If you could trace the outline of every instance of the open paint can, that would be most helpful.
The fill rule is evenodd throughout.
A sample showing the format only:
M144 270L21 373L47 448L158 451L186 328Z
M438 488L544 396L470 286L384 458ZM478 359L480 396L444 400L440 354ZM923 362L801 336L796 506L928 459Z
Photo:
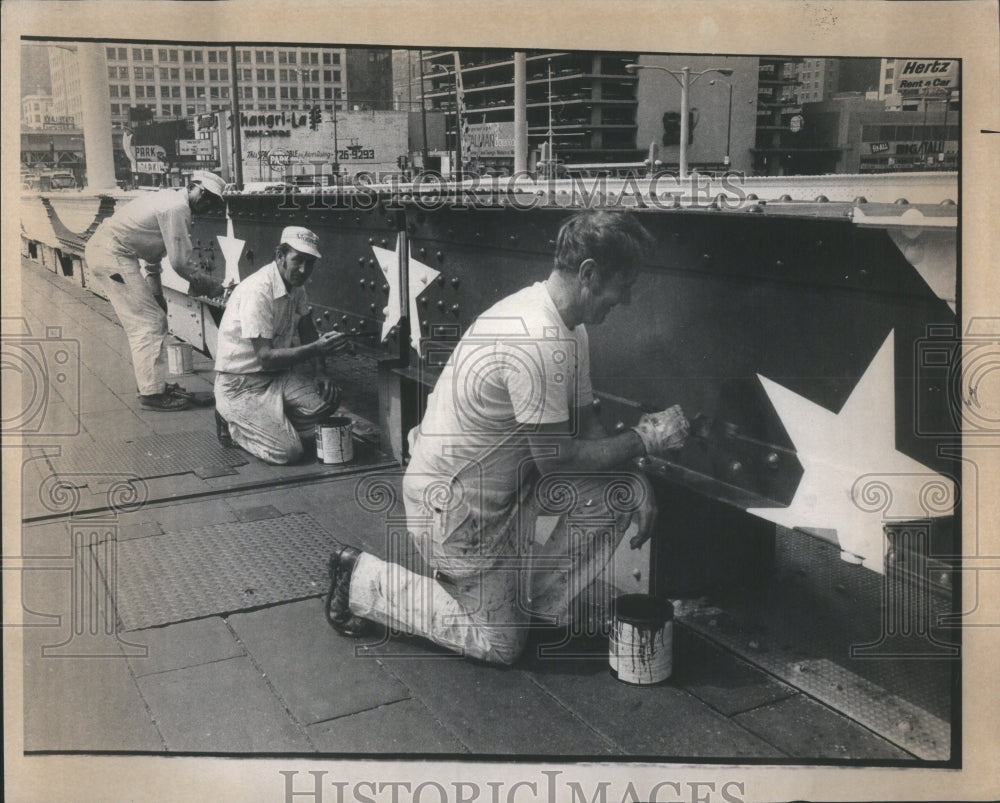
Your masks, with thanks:
M622 682L634 685L653 685L666 681L672 675L672 650L673 606L668 600L662 600L648 594L630 594L618 596L614 601L612 627L609 639L609 668L612 675Z
M187 343L172 343L167 345L167 359L168 373L172 375L181 375L193 373L193 347Z
M316 445L317 461L324 464L341 464L349 462L353 459L352 419L341 416L335 416L329 418L317 425L316 432Z

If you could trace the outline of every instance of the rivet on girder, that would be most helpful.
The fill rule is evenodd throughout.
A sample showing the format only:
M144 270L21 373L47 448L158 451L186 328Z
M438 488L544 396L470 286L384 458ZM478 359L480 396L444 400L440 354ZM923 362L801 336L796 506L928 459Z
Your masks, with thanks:
M388 284L387 283L383 283L382 288L383 293L388 293L390 289Z
M444 255L442 251L437 251L436 253L436 257L439 261L443 261L444 259Z
M369 283L369 286L371 290L375 290L376 286L376 282L372 279Z
M419 252L420 256L426 256L426 248L424 247L420 247Z
M895 206L896 205L909 205L909 201L905 198L899 198L894 201Z
M454 314L458 315L460 309L459 304L456 303L452 305L451 310Z
M382 248L383 247L387 247L388 243L386 238L382 238L381 241Z
M852 203L857 204L864 204L868 203L868 199L864 196L857 196L853 199Z
M783 261L779 259L780 260L775 260L775 268L780 269L784 268L784 263Z
M764 209L762 205L758 203L750 205L746 211L751 214L764 214Z
M437 305L440 310L444 310L446 305L444 301L442 300L438 300Z
M307 312L310 314L314 311L314 307L311 305L310 304L307 308Z
M759 200L759 197L754 193L750 193L746 196L746 200L751 201L755 201Z
M422 322L421 320L421 327L424 331L429 329L429 323L427 320L423 320Z
M777 470L780 465L780 455L776 452L772 451L767 454L766 459L766 463L769 469L773 470Z
M947 198L942 200L939 205L944 206L956 206L956 203L953 199Z
M365 279L363 277L359 282L360 286L364 287L367 283Z
M421 297L420 300L421 304L426 307L428 303L428 299L425 297Z
M436 278L436 280L439 286L443 286L445 281L445 277L444 276L439 274Z
M363 266L364 265L366 261L364 256L362 256L358 258L358 263Z
M377 307L378 306L374 303L372 303L368 306L370 306L370 310L374 313L376 311Z
M825 203L829 202L829 198L823 194L817 196L814 200L817 203Z
M368 262L371 267L375 267L376 265L376 260L373 258L369 258Z
M348 317L345 313L345 315L342 315L341 321L345 323L348 321Z
M743 466L741 462L737 460L735 460L730 463L729 468L730 472L734 474L738 473L742 470Z
M711 263L712 259L711 255L707 253L703 253L701 259L702 257L702 262L706 264Z
M459 287L460 281L458 277L453 277L450 282L452 287L456 289Z
M781 202L791 202L793 199L791 195L787 194L783 194L778 200Z
M317 327L322 325L322 320L319 318L318 318L314 320Z
M369 237L368 240L369 245L374 245L375 241L373 237Z
M615 425L614 428L616 432L620 432L624 431L625 427L624 421L618 420Z
M329 318L330 316L330 312L329 310L325 310L323 313L323 314L325 318Z

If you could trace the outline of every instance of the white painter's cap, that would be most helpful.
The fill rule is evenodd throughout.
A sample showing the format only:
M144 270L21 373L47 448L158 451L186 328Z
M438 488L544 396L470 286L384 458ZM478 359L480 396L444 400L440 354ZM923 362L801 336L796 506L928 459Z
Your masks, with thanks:
M316 258L320 258L320 254L318 250L318 236L308 229L303 227L289 226L282 231L280 242L288 245L298 251L312 256Z
M223 200L223 195L225 187L225 182L221 177L209 171L202 170L198 170L193 173L191 181L199 184L207 191L218 197L219 200Z

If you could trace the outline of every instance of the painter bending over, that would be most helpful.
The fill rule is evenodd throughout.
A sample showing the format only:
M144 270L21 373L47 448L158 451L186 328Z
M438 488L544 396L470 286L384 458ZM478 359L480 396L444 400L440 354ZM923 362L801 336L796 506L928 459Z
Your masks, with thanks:
M230 295L219 329L215 388L217 434L222 444L234 443L271 464L288 464L300 460L312 440L316 424L337 410L340 393L334 384L320 376L314 378L294 370L315 359L321 371L323 357L348 347L348 336L332 331L319 335L309 314L304 285L320 257L317 235L307 229L295 226L284 228L273 260L242 281ZM297 333L299 343L292 344Z
M636 427L612 436L604 430L592 406L587 325L599 325L616 305L626 304L651 238L632 214L589 210L572 215L559 230L554 267L548 277L500 301L476 319L455 349L430 396L421 425L411 433L411 459L402 482L409 532L434 575L420 575L349 546L337 546L331 559L331 587L327 605L327 620L345 636L364 633L369 619L427 639L470 657L510 665L523 653L531 617L574 626L577 616L593 607L579 601L603 574L633 517L639 526L630 543L636 549L650 537L656 512L653 493L645 477L626 468L630 460L682 446L689 426L679 407L643 416ZM535 543L535 520L545 514L560 516L544 547Z
M190 294L213 297L223 294L223 285L197 267L191 237L192 213L202 214L224 205L222 178L208 171L196 171L186 189L176 188L146 193L116 209L113 215L101 224L87 243L85 253L88 269L106 293L128 337L141 406L147 410L174 411L186 409L190 402L166 383L167 304L162 292L160 262L166 255L174 272L190 282ZM144 275L139 262L140 258L147 263Z

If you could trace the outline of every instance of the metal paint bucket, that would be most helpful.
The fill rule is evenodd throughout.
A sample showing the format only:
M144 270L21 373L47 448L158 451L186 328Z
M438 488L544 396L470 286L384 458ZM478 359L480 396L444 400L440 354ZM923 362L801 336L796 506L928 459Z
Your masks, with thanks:
M187 343L172 343L167 345L167 360L168 374L175 375L189 374L193 373L193 347Z
M329 418L317 425L316 432L316 445L317 461L326 464L341 464L349 462L353 459L352 421L349 417L335 416Z
M662 600L647 594L630 594L618 596L614 601L612 628L609 639L609 668L612 675L622 682L634 685L651 685L665 682L672 674L672 652L673 606L668 600Z

